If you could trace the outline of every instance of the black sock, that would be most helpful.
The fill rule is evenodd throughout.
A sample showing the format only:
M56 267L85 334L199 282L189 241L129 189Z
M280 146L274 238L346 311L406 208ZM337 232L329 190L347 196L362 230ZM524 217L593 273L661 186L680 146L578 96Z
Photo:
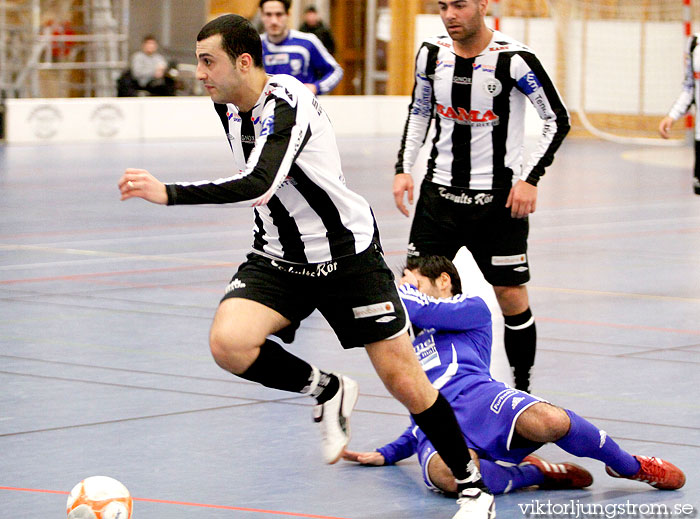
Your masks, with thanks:
M504 342L506 354L514 376L515 388L529 393L530 385L530 373L535 361L536 347L536 325L530 309L529 308L521 314L510 316L504 316L505 323Z
M313 369L311 365L290 353L274 341L267 339L261 348L258 356L248 369L238 376L245 379L259 383L267 387L292 392L301 393L308 386L313 374Z
M340 383L338 378L335 374L319 371L320 375L318 385L316 390L309 393L316 399L318 404L322 404L332 398L336 394L340 387Z
M458 491L471 487L486 489L479 473L471 462L471 456L452 408L446 399L439 393L436 402L430 407L421 413L412 415L415 422L425 434L438 452L445 463L450 469L458 482Z

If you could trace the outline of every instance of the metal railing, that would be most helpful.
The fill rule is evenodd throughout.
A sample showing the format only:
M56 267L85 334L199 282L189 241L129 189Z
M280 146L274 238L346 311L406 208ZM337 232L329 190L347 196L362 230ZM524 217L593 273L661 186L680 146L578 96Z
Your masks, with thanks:
M66 97L77 93L89 97L111 96L116 94L116 79L128 65L128 36L129 0L0 0L0 92L5 98L20 97ZM53 91L49 92L49 85L53 86Z

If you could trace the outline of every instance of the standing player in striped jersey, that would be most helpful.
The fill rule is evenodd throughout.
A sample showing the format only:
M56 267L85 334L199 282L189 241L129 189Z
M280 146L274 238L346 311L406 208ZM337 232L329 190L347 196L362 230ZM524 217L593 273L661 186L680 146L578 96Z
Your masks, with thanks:
M217 180L188 183L163 184L145 170L127 169L119 181L122 201L136 196L160 205L224 203L254 207L253 249L230 282L215 315L210 334L210 347L215 360L224 370L268 387L315 397L314 415L321 428L325 462L336 463L350 438L349 418L359 394L357 383L344 375L323 371L290 353L270 337L274 334L289 344L299 323L317 309L327 319L344 349L364 346L378 374L392 395L404 404L454 473L460 493L458 519L491 519L494 514L494 497L484 486L448 401L431 385L416 358L407 333L408 323L390 270L384 262L374 217L367 201L346 187L332 125L314 95L299 81L287 75L267 76L262 64L262 43L253 26L243 17L228 14L206 24L197 37L197 75L209 93L224 126L234 157L234 175Z
M343 70L330 53L314 34L289 29L288 25L291 0L260 0L261 16L265 33L261 36L263 44L263 57L265 70L270 74L288 74L294 76L307 86L314 94L327 94L335 88L343 77Z
M539 61L530 49L499 32L490 30L484 20L488 0L438 0L440 15L449 35L424 40L417 54L413 95L399 153L393 189L396 205L403 214L409 216L403 196L412 204L414 187L411 170L430 127L431 119L435 118L435 135L409 238L409 257L430 254L453 258L462 245L470 250L486 279L493 287L505 319L505 346L517 389L528 391L536 347L536 332L525 283L530 279L527 255L528 215L536 210L537 184L569 129L569 115L557 91ZM526 102L531 102L545 123L537 149L524 167L522 153Z
M685 76L682 90L667 116L662 119L659 125L659 131L662 137L666 139L670 137L670 131L674 122L683 116L690 108L694 104L698 106L697 100L700 95L700 53L696 52L700 34L694 34L688 40L685 55ZM695 144L694 189L695 195L700 195L700 114L696 114L694 136Z

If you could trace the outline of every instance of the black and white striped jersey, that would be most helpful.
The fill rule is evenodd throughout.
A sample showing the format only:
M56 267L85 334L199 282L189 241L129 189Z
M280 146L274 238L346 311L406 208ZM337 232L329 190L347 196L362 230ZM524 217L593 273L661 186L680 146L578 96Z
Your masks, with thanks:
M474 58L462 58L455 54L452 40L447 36L425 39L417 53L414 89L396 166L396 173L409 173L427 136L431 121L435 118L435 130L425 180L438 184L480 190L511 187L515 179L522 179L536 186L570 127L568 112L555 87L534 53L528 47L495 30L491 42L483 52ZM524 120L527 101L532 103L545 125L536 149L524 167L523 158Z
M669 112L669 116L675 120L683 116L696 101L700 95L700 54L697 50L698 38L700 34L693 34L688 39L685 50L685 73L682 91ZM695 140L700 140L700 117L696 117L695 132Z
M230 177L214 180L166 185L169 204L232 204L240 206L254 206L253 251L263 255L293 263L319 263L362 252L371 244L375 231L374 217L367 201L346 186L334 133L328 117L313 94L299 81L289 75L276 75L270 77L257 103L250 112L239 112L235 105L215 104L216 109L224 125L234 157L236 173Z

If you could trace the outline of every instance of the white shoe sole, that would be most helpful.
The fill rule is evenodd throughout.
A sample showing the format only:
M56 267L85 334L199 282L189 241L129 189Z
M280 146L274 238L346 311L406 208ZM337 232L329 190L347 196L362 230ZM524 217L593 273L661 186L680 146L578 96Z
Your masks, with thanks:
M354 388L346 390L346 386L345 381L350 379L341 375L338 375L341 385L339 390L343 392L340 406L341 414L346 418L347 442L340 448L336 458L326 462L331 465L336 463L340 460L345 449L349 443L351 436L351 430L349 420L359 397L359 387L357 383L353 381Z

